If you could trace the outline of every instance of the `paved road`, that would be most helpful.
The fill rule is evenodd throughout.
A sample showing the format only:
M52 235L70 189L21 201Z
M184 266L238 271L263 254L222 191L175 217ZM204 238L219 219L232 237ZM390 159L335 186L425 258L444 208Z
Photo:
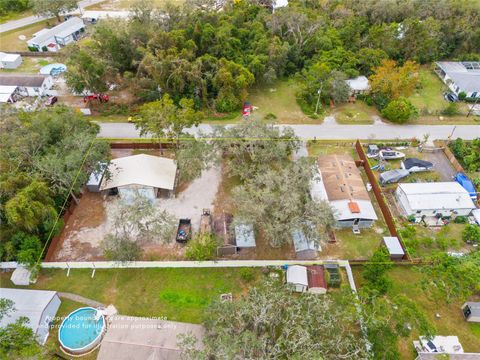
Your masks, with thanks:
M36 16L32 15L27 17L16 20L10 21L0 25L0 33L1 33L16 29L36 23L49 18L49 17L40 16ZM84 0L79 2L79 6L82 10L85 7L99 3L105 0ZM76 12L78 13L78 9Z
M430 134L429 141L447 139L452 135L452 138L460 137L466 139L472 139L480 137L480 125L393 125L387 124L357 125L322 124L320 125L284 125L293 128L297 136L303 140L322 139L331 139L335 140L350 139L379 139L384 140L421 138L426 134ZM127 123L99 123L101 130L99 134L99 138L116 138L131 139L140 137L138 132L133 124ZM214 126L202 124L198 127L189 129L189 133L196 135L200 131L207 134L211 132Z

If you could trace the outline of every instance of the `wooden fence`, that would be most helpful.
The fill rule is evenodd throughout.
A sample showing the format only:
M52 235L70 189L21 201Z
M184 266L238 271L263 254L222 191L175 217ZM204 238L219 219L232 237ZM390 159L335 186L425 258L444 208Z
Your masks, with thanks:
M452 165L454 169L458 172L465 172L462 166L459 162L455 157L453 153L448 146L448 143L445 141L436 141L436 142L443 151L445 155Z
M404 259L411 260L406 250L406 248L396 228L395 221L387 204L385 198L376 178L369 164L368 159L361 144L359 140L355 143L355 148L358 155L361 161L360 164L364 169L371 185L376 199L388 228L390 235L399 239L400 243L405 254Z

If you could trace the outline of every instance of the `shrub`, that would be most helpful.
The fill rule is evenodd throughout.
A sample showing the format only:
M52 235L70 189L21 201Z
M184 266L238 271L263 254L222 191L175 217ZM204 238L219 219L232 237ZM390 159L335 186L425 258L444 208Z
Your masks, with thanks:
M388 104L382 111L382 115L389 120L398 123L404 123L418 115L418 111L412 103L408 100L404 98L399 98L399 99L391 101Z
M40 241L36 236L32 235L28 235L22 232L16 234L20 243L19 250L17 254L17 259L18 263L23 264L29 267L33 267L34 264L38 261L42 251L42 245Z
M462 233L462 239L466 242L475 244L479 244L480 242L480 226L474 225L470 225L470 224L465 227L465 228Z
M459 114L459 107L457 103L454 103L452 102L448 104L445 109L442 110L442 115L449 116L454 116Z
M456 223L460 224L464 224L468 222L468 218L465 216L457 216L454 221Z
M242 279L243 280L247 282L251 282L255 277L255 273L253 269L251 268L241 268L240 271L240 276Z
M216 238L213 234L197 234L188 244L186 250L186 256L188 260L203 261L211 260L215 259L218 242Z
M462 101L465 100L466 96L467 98L467 94L463 91L458 94L458 99Z
M272 113L269 113L265 115L265 120L273 120L277 119L277 116L276 115Z

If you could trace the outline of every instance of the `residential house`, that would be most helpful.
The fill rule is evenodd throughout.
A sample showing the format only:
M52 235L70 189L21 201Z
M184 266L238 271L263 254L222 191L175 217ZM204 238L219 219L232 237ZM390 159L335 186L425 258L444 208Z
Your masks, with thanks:
M338 155L337 154L320 156L317 160L317 164L320 176L312 182L311 194L314 199L328 201L333 209L337 227L342 228L366 228L371 226L374 221L378 219L368 193L361 177L360 171L357 167L353 158L348 155Z
M439 359L460 360L480 360L480 353L465 353L462 345L457 336L436 336L429 338L421 336L418 341L414 341L413 344L418 355L417 360L435 360Z
M445 217L468 216L476 207L471 198L469 193L458 182L426 182L424 183L401 183L397 188L395 194L401 209L405 216L414 216L417 221L426 218L433 218L440 219Z
M462 311L466 321L469 322L475 322L480 323L480 302L465 302L462 307Z
M348 85L350 89L350 94L353 95L363 94L367 93L370 89L369 81L367 77L363 76L358 76L358 77L346 80L346 82Z
M435 71L441 79L449 88L453 92L458 95L463 91L466 95L466 96L471 98L480 97L480 62L472 62L467 61L463 62L436 62Z
M0 68L5 69L15 69L19 67L22 63L22 59L21 55L8 53L0 52Z
M12 74L11 74L0 74L0 86L17 87L12 93L17 93L22 96L42 96L46 95L46 92L52 88L53 84L53 79L51 76L41 75Z
M163 157L154 156L145 154L141 154L131 156L113 159L108 166L108 176L103 176L102 182L100 186L100 191L111 190L118 193L121 198L128 202L132 201L137 194L145 197L153 201L155 198L165 196L173 196L176 185L177 166L174 160Z
M53 291L0 288L0 298L4 298L13 301L14 310L10 312L0 320L0 328L15 322L21 317L25 317L30 321L25 325L31 328L36 336L38 342L43 345L47 340L49 333L50 327L60 306L61 302L57 292Z
M33 38L27 41L27 44L29 48L39 51L50 51L55 52L59 50L60 48L80 39L80 38L85 31L85 25L82 19L78 17L73 17L50 29L43 29L33 35Z

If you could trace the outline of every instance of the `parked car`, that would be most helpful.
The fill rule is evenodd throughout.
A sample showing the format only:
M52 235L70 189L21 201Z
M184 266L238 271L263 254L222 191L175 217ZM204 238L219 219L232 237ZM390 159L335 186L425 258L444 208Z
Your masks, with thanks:
M430 162L418 159L419 158L408 158L401 162L401 168L407 170L412 173L413 172L419 172L428 171L433 169L433 164Z
M407 170L403 169L395 169L393 170L387 171L380 174L379 179L381 185L396 183L403 178L409 175L411 173Z
M46 106L51 106L55 104L58 100L59 99L55 96L51 96L49 97L48 97L45 103Z
M245 117L249 117L251 113L252 109L252 106L250 102L245 102L243 105L242 116Z
M379 155L381 159L388 160L393 160L400 159L405 157L405 154L401 152L395 150L383 149L379 151Z
M444 93L444 98L446 101L453 102L457 102L459 101L458 97L455 93L451 92L448 92Z
M109 96L105 94L91 94L93 95L88 95L84 97L84 103L86 103L92 100L98 100L101 102L108 102L109 100Z

